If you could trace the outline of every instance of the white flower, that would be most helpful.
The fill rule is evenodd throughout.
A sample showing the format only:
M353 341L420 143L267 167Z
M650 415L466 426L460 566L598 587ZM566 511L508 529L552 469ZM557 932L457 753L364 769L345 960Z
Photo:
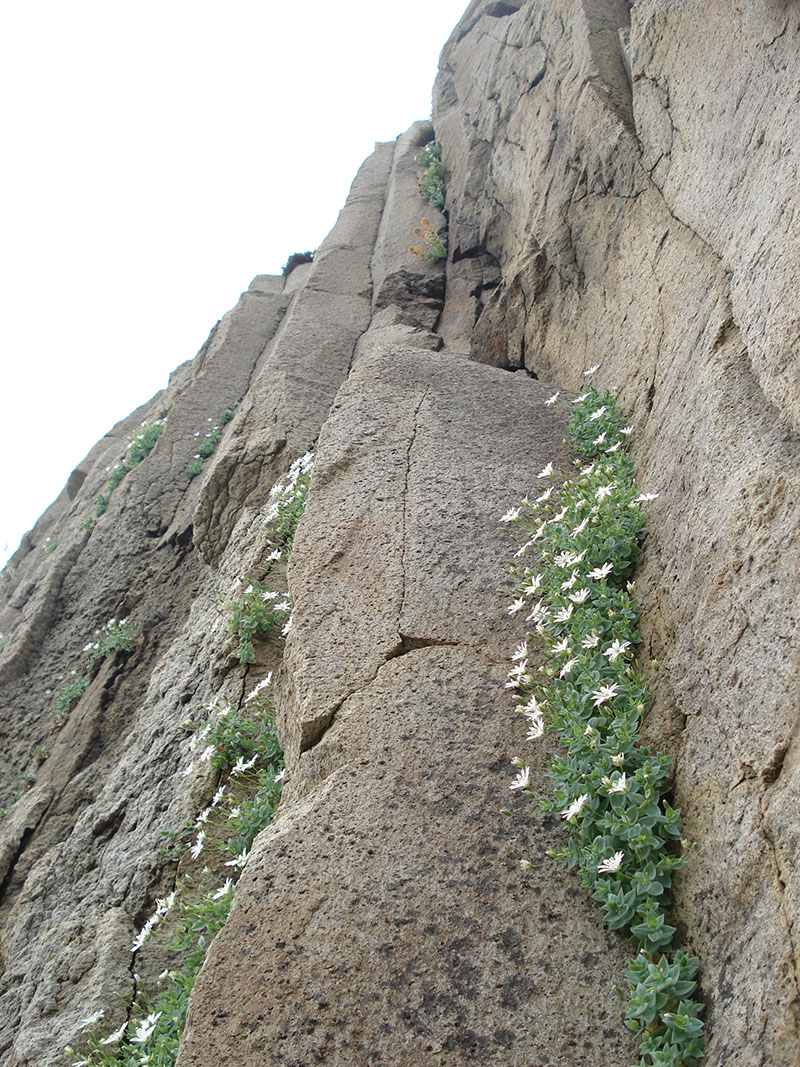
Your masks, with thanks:
M539 599L529 615L527 616L526 621L531 621L535 624L542 621L548 617L548 612L541 599Z
M524 766L510 784L509 788L512 790L524 789L530 784L530 769L528 766Z
M249 857L249 851L246 847L236 858L230 861L226 861L225 865L241 869L243 869L246 864Z
M131 1039L133 1043L143 1044L148 1040L155 1030L157 1022L162 1012L152 1013L138 1025L135 1034Z
M615 781L608 776L601 777L601 784L607 789L609 794L619 794L627 792L628 785L627 776L624 771Z
M79 1024L80 1029L84 1031L104 1017L104 1010L100 1009L81 1021Z
M520 507L512 507L502 516L499 521L505 523L511 522L517 519L520 514Z
M657 493L642 493L635 498L633 502L636 503L644 503L649 502L658 498L659 494Z
M554 488L551 484L538 498L537 496L535 503L540 504L546 502L551 497Z
M128 1025L126 1020L119 1029L108 1035L105 1039L101 1040L100 1044L105 1045L110 1045L119 1042Z
M525 599L523 595L513 601L508 610L508 615L513 615L519 612L525 605Z
M599 445L604 443L606 439L606 433L604 430L593 442L594 445Z
M280 549L276 548L266 557L266 562L278 561L281 557L282 553Z
M615 488L617 488L616 483L611 483L607 485L598 487L595 493L595 499L599 502L610 496Z
M574 404L579 404L589 396L589 392L588 391L581 394L577 397L570 403Z
M82 650L82 652L86 652L91 650L96 647L93 643L89 642L91 643L86 644Z
M195 828L200 826L207 821L210 814L210 808L208 807L200 812L195 821Z
M618 767L620 767L624 764L625 758L625 753L620 752L611 757L611 761Z
M543 718L539 714L539 716L529 718L530 726L525 740L531 741L535 740L542 736L545 727Z
M231 878L228 878L223 886L218 889L212 896L212 900L218 900L225 896L232 891L234 884Z
M615 444L604 450L606 455L612 454L616 452L620 449L620 442L616 442Z
M246 762L242 756L238 758L236 763L231 770L231 776L233 776L243 772L251 768L258 761L258 755L256 754L251 759Z
M569 595L569 599L573 602L577 604L585 602L589 595L589 589L585 587Z
M564 665L561 669L559 673L559 677L563 679L569 674L574 667L578 660L577 658L570 658Z
M524 705L520 705L519 710L528 718L540 716L541 712L536 696L531 694L528 700Z
M564 637L563 639L553 646L552 651L555 654L562 654L565 652L569 651L570 646L569 637Z
M613 571L613 563L607 562L589 572L587 576L590 579L594 579L598 580L604 578Z
M625 853L622 851L618 851L611 856L604 860L598 865L597 869L599 873L612 873L618 871L622 863Z
M521 558L525 553L529 547L534 543L531 539L518 549L515 553L515 558Z
M540 540L544 533L546 528L546 523L542 523L533 536L530 543L534 543L539 540Z
M279 782L283 781L287 773L287 768L284 766L274 777L274 782Z
M552 395L544 402L545 406L552 406L557 400L561 392L557 391Z
M280 594L276 591L264 590L261 594L261 598L263 602L267 603L278 598Z
M197 859L203 850L205 837L205 831L201 830L198 834L195 843L190 850L191 859Z
M585 529L589 521L589 517L587 515L579 525L574 528L571 532L570 536L575 537L579 536Z
M537 477L539 478L548 477L552 475L554 470L552 462L548 462L546 466L538 473Z
M558 611L553 617L554 621L559 622L565 622L569 620L572 615L574 608L574 604L569 604Z
M616 638L612 643L603 653L604 656L608 658L610 662L615 662L627 649L630 645L630 641L620 641Z
M194 765L193 763L189 763L189 764L182 773L182 777L187 777L191 775L193 771Z
M176 897L176 892L174 889L166 898L158 899L157 902L156 916L160 918L168 913L174 905Z
M293 624L293 616L289 616L282 630L282 634L284 637L288 635L292 628Z
M561 590L564 591L571 589L574 586L578 579L578 574L577 570L573 570L570 578L561 583Z
M528 646L526 641L522 641L517 647L512 657L512 661L518 661L525 660L528 654Z
M599 642L600 638L596 631L593 630L581 640L581 647L585 649L590 649L596 647Z
M587 476L593 472L595 466L594 461L588 465L582 468L579 472L579 477Z
M219 788L214 795L212 799L211 807L216 807L219 803L223 796L226 790L226 784L222 784Z
M228 818L233 819L238 818L241 813L241 807L237 806L230 810Z
M515 685L523 675L527 669L527 659L524 659L509 670L507 677L514 680Z
M595 421L602 417L602 415L607 411L607 406L604 405L594 411L589 417L589 421Z
M291 605L288 598L275 606L275 611L287 612L291 611Z
M560 813L566 821L572 821L582 810L586 802L589 798L588 794L583 794L572 801L570 805Z
M583 372L583 376L587 377L592 375L599 369L600 365L596 364L589 368Z
M548 519L548 524L554 524L562 521L567 513L567 509L565 506L563 509L549 520Z
M617 694L619 686L617 682L607 686L601 686L591 694L595 708L609 700L614 698Z
M215 745L208 745L199 758L201 762L208 762L213 754L215 750Z

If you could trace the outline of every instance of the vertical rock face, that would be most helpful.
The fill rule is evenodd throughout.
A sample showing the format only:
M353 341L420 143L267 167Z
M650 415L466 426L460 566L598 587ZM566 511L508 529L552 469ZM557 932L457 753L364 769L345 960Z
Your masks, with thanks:
M636 1053L618 1019L626 944L603 929L593 903L545 859L562 834L553 820L504 821L511 758L524 748L503 684L510 650L522 633L497 594L509 549L496 518L528 492L548 459L567 464L564 420L542 401L555 388L578 393L590 364L633 418L633 455L642 487L658 491L636 580L643 612L641 662L655 697L648 738L675 755L675 795L696 850L676 883L676 918L701 966L711 1064L790 1067L800 1046L798 647L798 358L800 19L796 5L776 0L751 13L720 2L663 4L650 0L473 0L442 52L432 120L377 148L360 170L336 225L313 259L284 278L259 277L165 390L97 443L2 573L0 679L1 803L36 774L0 824L0 1064L55 1065L85 1016L136 995L131 939L177 876L159 841L210 798L214 777L188 776L185 721L215 697L239 706L271 651L250 667L232 661L220 612L242 575L257 579L265 570L264 518L270 487L295 458L316 444L315 470L288 577L295 618L276 683L277 720L289 772L277 819L258 841L193 993L179 1065L630 1063ZM138 628L132 652L108 658L66 718L53 728L53 700L99 626L126 615ZM141 423L166 420L154 450L122 480L92 526L93 504ZM446 169L444 213L419 197L414 156L436 132ZM407 251L423 215L448 241L447 263L429 263ZM235 413L197 478L187 475L198 441L227 408ZM542 863L523 879L516 862L523 853ZM151 980L161 967L145 960L135 967ZM543 756L533 776L546 790Z

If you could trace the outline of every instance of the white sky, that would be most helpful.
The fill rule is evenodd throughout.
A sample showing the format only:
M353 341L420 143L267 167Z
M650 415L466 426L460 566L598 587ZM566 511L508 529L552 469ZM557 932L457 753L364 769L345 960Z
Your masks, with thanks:
M370 0L140 0L132 5L113 0L19 0L5 4L0 15L0 148L0 272L2 436L0 440L0 565L63 487L72 469L111 426L166 385L170 371L197 352L215 323L258 273L279 273L290 253L316 248L333 225L358 167L377 141L391 141L417 119L428 117L438 54L469 0L406 0L389 6Z

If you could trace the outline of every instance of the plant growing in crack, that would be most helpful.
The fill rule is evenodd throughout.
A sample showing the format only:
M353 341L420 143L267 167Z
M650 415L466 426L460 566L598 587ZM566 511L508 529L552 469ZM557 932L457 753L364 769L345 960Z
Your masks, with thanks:
M535 742L548 729L556 733L565 752L548 764L555 792L540 802L546 811L560 816L571 832L566 844L553 855L577 870L582 884L601 905L610 930L628 930L636 952L625 973L628 985L626 1025L641 1038L642 1065L653 1067L697 1067L703 1054L702 1004L690 997L696 987L697 962L682 951L669 954L675 929L667 919L673 873L685 865L688 843L681 840L680 813L669 804L671 755L652 752L640 742L640 725L650 701L632 654L640 638L632 575L645 523L641 507L656 495L638 493L626 444L630 430L611 395L591 388L577 398L570 426L579 472L555 489L552 463L538 474L547 486L536 499L511 508L500 520L519 528L523 541L510 571L517 583L508 612L513 616L524 611L532 629L515 652L507 686L515 691L517 708L527 724L527 741ZM538 682L528 670L528 640L544 644L548 660ZM511 789L534 800L529 763L519 758ZM536 569L524 562L534 551L540 556ZM557 393L545 403L557 403Z
M128 445L125 458L110 469L107 488L106 492L98 495L96 499L95 512L96 517L102 516L107 508L111 494L129 472L146 458L152 450L163 432L165 424L165 419L160 419L150 423L146 421L142 423L139 431ZM89 524L84 523L85 528L91 528Z
M239 578L233 599L228 603L226 611L232 649L241 663L251 663L255 658L254 640L261 640L278 631L285 638L292 626L291 603L288 594L267 587L262 581ZM272 487L263 520L266 530L266 575L283 572L291 552L296 530L305 508L314 456L309 452L292 463L287 474Z
M413 233L419 239L419 243L408 247L409 253L420 256L429 261L433 262L447 258L447 246L427 218L422 218L420 226L415 227Z
M105 1006L95 1010L80 1023L82 1052L70 1045L66 1050L75 1067L126 1067L146 1063L160 1067L173 1067L176 1061L190 993L212 941L227 920L240 874L247 864L255 837L271 822L280 799L284 773L282 756L275 733L274 708L269 693L271 673L255 686L239 709L215 700L207 708L209 720L194 732L189 742L190 762L182 773L187 776L207 766L223 772L211 802L177 834L169 834L175 855L191 868L165 897L157 900L155 908L133 940L131 949L134 959L152 937L164 936L177 956L175 967L163 971L152 996L137 983L133 1003L122 1021L116 1012L113 1029L97 1029L106 1016Z

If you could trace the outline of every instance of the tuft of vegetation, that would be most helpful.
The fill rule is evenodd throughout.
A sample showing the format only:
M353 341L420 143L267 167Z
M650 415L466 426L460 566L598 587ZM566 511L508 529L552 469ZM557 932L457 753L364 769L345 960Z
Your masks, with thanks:
M187 466L186 471L191 480L202 472L205 460L213 454L222 435L222 428L233 419L234 411L226 408L221 414L217 422L213 423L207 432L201 437L201 431L195 432L195 437L200 439L193 459Z
M436 207L442 207L444 203L444 165L441 159L441 147L436 141L432 141L423 147L415 158L415 162L425 169L418 182L418 188L421 195Z
M56 550L58 546L58 535L50 535L46 540L43 547L45 554L48 556L52 555Z
M203 872L186 874L167 897L156 902L156 909L133 940L132 954L142 951L148 939L168 924L171 913L177 913L169 948L180 956L174 969L165 970L159 978L159 987L152 997L140 988L129 1016L117 1028L102 1036L97 1026L105 1016L104 1007L83 1020L82 1052L68 1046L66 1053L75 1058L74 1067L130 1067L144 1063L161 1067L174 1067L184 1026L189 996L211 943L227 921L239 876L246 864L256 835L271 822L280 799L284 763L274 733L274 706L266 691L271 681L269 674L247 697L241 710L210 704L208 722L193 736L190 746L193 753L204 746L197 762L204 763L219 748L226 753L227 778L218 788L210 804L172 840L182 839L178 849L185 862L197 863L203 855ZM221 868L227 872L223 877L210 872Z
M78 702L89 684L89 679L73 670L70 676L61 687L56 695L54 705L54 715L57 720L64 718Z
M510 571L518 584L508 613L526 612L532 628L528 639L544 645L547 657L541 683L528 672L528 641L517 647L508 685L516 691L517 711L526 719L528 741L535 741L548 729L556 733L564 752L548 764L555 792L540 802L547 812L562 816L571 835L555 856L577 871L581 883L601 905L609 930L627 929L636 952L627 969L628 995L625 1024L640 1036L643 1067L697 1067L704 1053L700 1002L690 998L696 987L697 962L682 951L669 955L675 929L668 921L673 873L685 865L689 843L681 840L680 813L669 804L671 756L641 745L639 726L651 702L633 653L640 640L632 574L642 540L645 519L641 506L655 496L637 492L632 462L625 448L630 431L612 395L590 388L577 399L569 427L579 473L501 517L519 528L524 542ZM511 788L533 799L529 765L520 758ZM532 549L540 554L537 570L523 562ZM550 463L538 474L544 481L556 476Z
M287 595L267 588L261 581L239 578L235 597L227 606L228 625L235 654L243 664L251 662L255 659L254 640L263 639L280 629L282 636L286 636L291 628L291 604ZM284 478L280 479L271 489L267 510L263 520L266 527L266 547L271 550L267 556L267 573L284 568L291 551L296 530L305 508L310 481L313 458L310 452L293 462Z
M303 264L313 262L314 256L314 252L309 251L305 252L300 252L291 254L285 264L282 271L284 278L288 276L295 268Z
M112 617L102 628L95 631L95 640L84 647L83 652L88 653L86 661L86 669L90 674L94 672L99 662L108 656L121 652L130 652L133 647L133 639L136 634L136 626L126 618L119 621Z
M164 430L165 420L161 419L151 423L143 422L139 432L129 444L124 460L114 466L109 473L107 491L96 496L95 511L96 518L102 516L107 508L111 494L129 472L146 458L152 450ZM84 522L85 528L92 528Z
M414 228L413 234L419 239L419 243L409 247L409 253L420 256L432 262L445 259L447 255L447 249L445 243L427 218L422 218L420 226Z

